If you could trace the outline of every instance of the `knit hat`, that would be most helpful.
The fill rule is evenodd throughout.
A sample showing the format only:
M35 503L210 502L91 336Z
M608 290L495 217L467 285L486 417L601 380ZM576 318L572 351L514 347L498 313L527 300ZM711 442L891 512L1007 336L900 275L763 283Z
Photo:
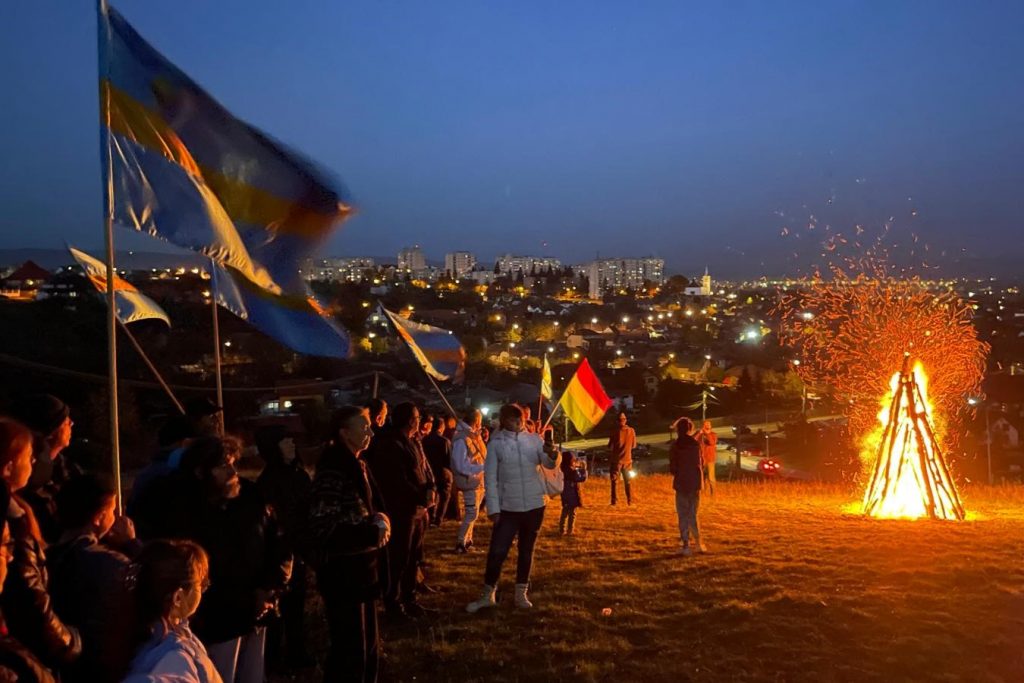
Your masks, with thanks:
M67 405L60 399L50 394L32 394L15 403L11 406L10 415L20 421L31 430L45 437L53 433L64 421L69 415L70 411Z

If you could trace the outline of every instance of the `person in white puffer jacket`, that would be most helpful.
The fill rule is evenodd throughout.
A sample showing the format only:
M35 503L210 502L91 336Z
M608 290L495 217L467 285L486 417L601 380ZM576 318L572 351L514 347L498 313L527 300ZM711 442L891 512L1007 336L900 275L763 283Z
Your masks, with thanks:
M470 613L496 605L495 593L502 566L514 541L518 536L518 553L514 605L523 608L533 607L527 594L535 544L543 521L546 493L540 468L554 469L558 462L558 451L552 446L546 445L540 436L524 431L522 408L516 405L504 405L499 416L501 427L490 439L485 462L485 498L489 517L494 523L487 559L483 591L479 598L466 606Z

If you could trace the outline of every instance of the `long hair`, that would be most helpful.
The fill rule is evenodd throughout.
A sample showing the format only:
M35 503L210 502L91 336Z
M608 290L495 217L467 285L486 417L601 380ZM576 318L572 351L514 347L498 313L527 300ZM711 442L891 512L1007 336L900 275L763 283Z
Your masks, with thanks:
M33 434L26 426L13 418L0 416L0 468L4 467L13 461L16 456L28 445L33 444Z
M150 638L150 629L155 622L165 619L169 616L174 594L177 590L190 588L199 576L208 576L209 568L208 555L200 545L192 541L156 539L150 542L143 548L132 567L131 583L136 612L135 631L138 645Z

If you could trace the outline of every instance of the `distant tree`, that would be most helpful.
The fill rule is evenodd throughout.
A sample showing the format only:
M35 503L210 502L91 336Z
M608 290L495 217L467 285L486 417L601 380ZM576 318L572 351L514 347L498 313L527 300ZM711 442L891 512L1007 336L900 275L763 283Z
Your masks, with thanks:
M496 261L493 269L493 273L496 275L500 275L501 274L500 261Z
M690 286L690 282L685 276L679 275L674 275L669 278L662 287L662 293L668 295L676 295L684 293L685 288Z

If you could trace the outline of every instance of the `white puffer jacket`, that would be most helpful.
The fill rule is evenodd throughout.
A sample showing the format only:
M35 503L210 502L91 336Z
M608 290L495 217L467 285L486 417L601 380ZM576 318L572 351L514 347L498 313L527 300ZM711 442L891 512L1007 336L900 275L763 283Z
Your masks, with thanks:
M540 466L553 470L557 465L557 454L553 460L544 451L544 443L540 436L531 433L500 430L493 434L489 443L485 463L485 496L488 513L492 514L500 511L523 512L544 507L546 498Z

